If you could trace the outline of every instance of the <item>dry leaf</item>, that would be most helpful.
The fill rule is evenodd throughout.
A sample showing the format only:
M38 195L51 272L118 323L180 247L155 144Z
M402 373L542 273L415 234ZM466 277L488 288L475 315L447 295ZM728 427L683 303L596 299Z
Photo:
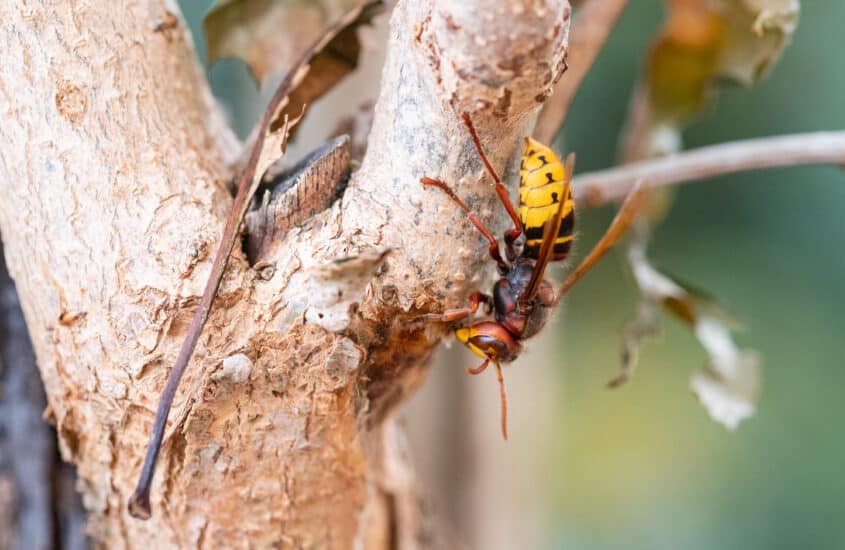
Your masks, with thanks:
M286 72L307 47L322 36L324 31L355 7L362 4L361 0L222 0L216 4L206 16L203 23L207 46L209 67L222 58L239 58L247 64L255 80L262 85L270 75ZM312 62L312 75L320 75L314 81L315 87L310 93L312 99L321 95L356 67L361 47L356 32L359 25L369 22L382 7L381 2L369 2L361 13L362 17L337 34L329 45Z
M738 349L727 328L722 322L702 315L695 323L695 335L707 352L709 360L705 367L691 378L690 387L712 418L730 429L735 429L741 420L753 415L760 387L759 359L755 352Z
M645 83L650 110L656 125L679 125L702 110L708 101L712 84L718 72L726 41L725 22L717 15L702 5L701 1L675 0L671 4L668 18L661 34L649 53Z
M720 77L732 80L746 86L754 85L779 58L783 51L790 41L798 22L800 10L800 0L721 0L719 11L723 20L727 25L727 42L719 70Z
M799 0L667 0L669 15L649 54L644 79L633 101L623 148L623 160L627 162L674 153L682 148L682 129L709 106L720 83L732 82L747 86L755 84L780 57L796 27L800 8ZM639 346L644 339L658 333L662 310L688 325L709 355L707 366L693 377L690 386L713 418L731 428L753 413L759 387L758 361L754 352L737 350L730 333L738 325L710 296L656 269L649 263L645 252L653 229L663 220L671 205L674 192L658 191L652 194L649 211L635 224L636 235L628 247L628 261L642 296L636 317L623 328L622 371L609 385L615 386L627 381L635 367Z
M757 354L751 350L739 350L731 337L731 329L738 325L713 298L655 269L645 255L645 240L635 240L628 249L628 260L641 295L637 317L626 325L623 334L622 370L619 376L609 383L614 388L629 379L635 367L638 349L644 339L656 335L660 329L660 310L668 311L688 325L709 356L704 368L693 376L690 383L693 391L713 419L734 430L739 422L753 414L759 392L760 382Z
M709 106L719 84L729 82L750 86L756 83L778 59L789 42L797 24L800 8L798 0L668 0L669 14L662 31L649 53L641 98L645 103L640 123L649 126L648 130L638 132L649 145L640 157L672 153L681 147L680 130Z

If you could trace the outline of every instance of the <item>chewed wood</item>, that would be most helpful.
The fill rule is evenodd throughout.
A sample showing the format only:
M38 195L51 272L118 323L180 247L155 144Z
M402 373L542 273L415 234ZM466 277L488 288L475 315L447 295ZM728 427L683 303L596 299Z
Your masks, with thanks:
M267 246L274 242L279 242L290 229L301 225L318 213L326 209L343 194L350 172L350 137L343 135L328 141L290 168L272 167L263 178L259 192L261 197L259 203L247 213L245 221L247 232L246 248L250 263L254 264L263 256Z

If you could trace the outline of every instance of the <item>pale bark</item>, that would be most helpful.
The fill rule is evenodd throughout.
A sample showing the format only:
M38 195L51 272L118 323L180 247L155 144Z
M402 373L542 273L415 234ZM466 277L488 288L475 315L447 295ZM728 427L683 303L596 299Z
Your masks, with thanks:
M201 77L184 27L156 32L156 25L174 6L162 1L111 3L81 1L61 3L22 1L0 3L0 230L32 338L63 456L78 465L93 538L111 548L236 547L442 547L421 509L401 437L388 415L422 380L428 356L444 333L411 321L420 312L457 306L482 282L486 248L451 202L417 183L423 174L449 181L498 233L506 221L458 116L470 111L495 166L503 171L563 66L569 11L567 0L400 2L394 11L388 56L366 157L342 201L266 250L261 272L252 269L236 249L205 331L176 400L153 494L153 518L145 523L128 517L124 503L134 487L159 393L202 290L231 199L226 190L227 162L237 154Z

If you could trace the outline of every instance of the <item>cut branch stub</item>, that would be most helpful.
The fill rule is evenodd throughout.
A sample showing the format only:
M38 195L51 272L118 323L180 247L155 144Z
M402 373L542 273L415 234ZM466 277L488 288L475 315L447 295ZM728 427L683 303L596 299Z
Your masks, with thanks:
M272 166L264 175L259 189L260 201L246 216L245 221L247 232L246 250L251 264L255 265L267 252L268 247L283 240L288 230L300 225L327 208L342 195L349 178L350 168L350 136L343 135L328 141L289 169L281 169L282 163L277 163L279 170Z
M438 95L448 101L453 113L469 112L477 119L480 111L497 119L497 124L509 126L539 108L565 69L564 49L568 39L570 8L567 2L527 2L484 0L475 2L440 2L435 4L430 14L421 20L411 43L425 56L437 81Z

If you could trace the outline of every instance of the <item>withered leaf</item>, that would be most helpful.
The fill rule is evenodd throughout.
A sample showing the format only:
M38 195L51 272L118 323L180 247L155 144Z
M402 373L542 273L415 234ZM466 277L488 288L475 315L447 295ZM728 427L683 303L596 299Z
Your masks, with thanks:
M755 84L779 58L788 43L797 24L800 8L799 0L667 0L669 13L661 33L650 51L647 63L645 86L654 127L682 127L706 108L719 83L732 82L747 86Z
M356 68L361 48L357 33L358 28L371 22L374 17L384 9L383 1L378 0L367 2L352 9L334 23L335 32L326 34L312 45L313 54L308 66L308 70L302 81L293 88L290 94L289 104L281 109L274 120L276 125L284 116L291 117L296 116L305 106L314 102L329 91Z
M222 0L217 2L205 17L203 23L209 67L221 58L239 58L247 64L255 80L262 85L270 75L287 72L307 45L320 38L326 29L363 3L359 0ZM360 13L361 17L349 22L347 27L335 35L332 41L312 60L310 102L324 93L356 67L361 48L356 32L359 26L368 22L383 8L381 1L366 3Z
M728 26L727 41L723 57L720 64L720 76L747 86L755 84L780 57L783 51L790 41L798 22L800 11L800 0L722 0L721 16Z
M748 86L755 84L779 58L796 27L800 8L799 0L667 0L668 16L660 35L649 52L644 79L632 107L624 148L624 160L630 161L673 153L682 147L681 132L685 126L707 108L721 83L732 82ZM759 373L755 353L737 349L730 332L738 325L712 298L652 266L645 253L653 229L663 220L671 205L674 192L660 190L652 194L650 208L635 226L636 234L628 249L628 262L641 294L637 316L623 329L622 372L610 385L617 386L627 380L635 367L638 348L644 339L658 332L662 312L669 313L690 328L710 357L705 369L693 377L691 387L713 418L733 429L741 419L752 414L759 387Z
M668 311L688 326L708 355L705 367L691 377L690 387L713 419L734 430L739 422L753 414L759 392L760 382L757 354L752 351L739 349L732 338L731 328L738 325L713 298L655 269L645 256L645 240L635 240L628 249L628 260L641 295L641 300L636 318L629 322L623 330L622 371L609 385L614 388L629 379L635 366L638 350L643 340L658 333L660 329L660 310Z
M736 345L727 327L718 320L702 315L696 321L694 333L710 357L702 370L694 374L690 382L690 387L712 418L730 429L735 429L742 420L754 414L760 387L759 359L755 352L748 350L740 350Z

